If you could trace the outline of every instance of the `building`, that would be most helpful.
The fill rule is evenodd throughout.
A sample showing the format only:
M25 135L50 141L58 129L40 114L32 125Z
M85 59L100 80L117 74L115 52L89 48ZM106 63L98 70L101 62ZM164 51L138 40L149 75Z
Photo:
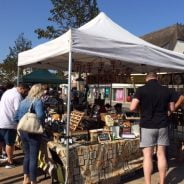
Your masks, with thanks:
M184 25L178 23L171 26L161 29L157 31L152 32L141 37L143 39L153 44L166 49L171 50L182 53L184 53Z
M181 53L183 53L184 55L184 25L182 24L178 24L178 23L171 26L155 31L140 37L146 41L163 48ZM161 79L162 83L168 85L178 85L174 87L176 88L183 88L184 80L184 73L178 73L170 75L172 74L163 75ZM179 85L181 86L178 86Z

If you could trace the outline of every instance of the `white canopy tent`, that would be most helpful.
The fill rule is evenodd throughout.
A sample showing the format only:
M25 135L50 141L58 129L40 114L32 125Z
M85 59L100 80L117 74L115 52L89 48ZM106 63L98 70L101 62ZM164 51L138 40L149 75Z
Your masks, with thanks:
M38 46L30 50L20 53L18 57L18 67L29 67L44 68L68 70L68 91L71 91L71 71L88 72L97 72L100 67L105 72L118 69L122 72L146 72L155 70L156 71L179 71L184 70L184 55L155 46L133 35L115 23L103 13L100 13L97 17L78 29L71 29L61 36L53 40ZM68 93L67 116L67 138L69 135L70 109L70 93ZM69 159L67 156L66 179L65 183L67 184ZM67 154L68 156L69 149L68 138L67 141Z
M19 54L18 66L26 66L42 68L58 69L67 70L68 68L68 54L71 50L74 62L72 63L73 71L78 71L78 65L82 66L81 72L89 72L89 64L92 72L96 71L99 66L97 63L103 63L105 70L112 70L112 63L115 63L117 68L123 71L130 67L132 72L148 72L149 70L162 71L172 71L184 70L184 55L155 46L133 35L115 23L108 17L104 13L100 13L97 17L78 29L72 29L56 39L40 45L32 49Z

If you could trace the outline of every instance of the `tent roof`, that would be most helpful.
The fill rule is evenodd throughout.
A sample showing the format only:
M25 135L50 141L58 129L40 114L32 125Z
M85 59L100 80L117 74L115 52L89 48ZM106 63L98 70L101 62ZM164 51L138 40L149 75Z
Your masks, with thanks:
M62 80L57 76L54 74L53 74L47 70L39 69L34 71L29 74L23 76L21 80L22 82L27 83L40 83L55 84L60 84L67 83L67 80Z
M102 69L106 72L112 70L120 70L125 73L128 70L132 72L147 72L151 70L160 71L175 71L184 70L184 55L180 53L175 52L164 49L151 44L132 34L115 23L102 12L92 20L78 29L72 29L61 36L53 40L40 45L30 50L20 53L18 59L18 66L28 66L42 68L60 69L67 70L68 68L68 54L71 49L73 61L72 66L72 71L89 72L96 72L100 69Z

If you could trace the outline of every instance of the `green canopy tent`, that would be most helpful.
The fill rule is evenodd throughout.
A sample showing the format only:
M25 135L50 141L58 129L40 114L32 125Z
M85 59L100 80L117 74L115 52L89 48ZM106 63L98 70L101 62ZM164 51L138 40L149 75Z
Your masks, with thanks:
M60 84L67 83L67 80L61 80L57 75L52 73L47 70L43 69L39 69L34 71L29 74L22 76L22 79L21 77L20 82L27 83L37 83L54 84Z

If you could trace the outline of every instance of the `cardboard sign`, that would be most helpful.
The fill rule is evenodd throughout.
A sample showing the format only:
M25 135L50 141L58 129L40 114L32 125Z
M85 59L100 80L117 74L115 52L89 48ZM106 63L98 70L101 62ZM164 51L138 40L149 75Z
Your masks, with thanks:
M111 138L109 133L101 133L99 134L98 135L98 141L101 142L111 141Z

